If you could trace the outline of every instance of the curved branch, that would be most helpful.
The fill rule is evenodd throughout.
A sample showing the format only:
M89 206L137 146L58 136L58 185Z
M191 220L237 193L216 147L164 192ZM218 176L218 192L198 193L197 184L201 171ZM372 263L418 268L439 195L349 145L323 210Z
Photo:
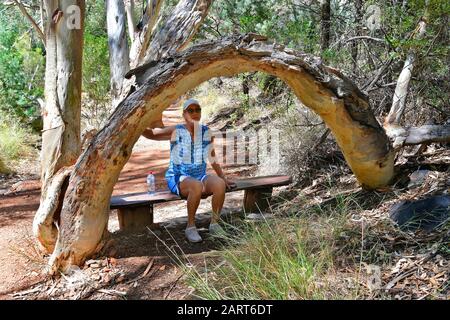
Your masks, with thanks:
M404 128L400 126L389 125L385 126L388 137L392 140L394 149L397 150L405 146L412 145L427 143L441 143L450 142L450 125L426 125L418 127L410 127Z

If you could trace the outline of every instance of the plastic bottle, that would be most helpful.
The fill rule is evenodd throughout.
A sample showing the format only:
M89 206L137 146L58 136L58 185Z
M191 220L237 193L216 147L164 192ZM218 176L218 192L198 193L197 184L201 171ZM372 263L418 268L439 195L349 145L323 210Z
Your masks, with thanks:
M150 195L155 194L156 188L155 184L155 180L154 171L150 171L147 176L146 183L147 181L147 190Z

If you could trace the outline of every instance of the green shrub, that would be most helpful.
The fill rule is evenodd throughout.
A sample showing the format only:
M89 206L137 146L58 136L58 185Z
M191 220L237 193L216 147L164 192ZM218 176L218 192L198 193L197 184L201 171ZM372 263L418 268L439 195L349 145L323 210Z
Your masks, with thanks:
M322 287L316 283L319 277L327 270L331 263L329 250L324 243L319 250L312 251L310 246L307 246L307 226L295 218L288 221L266 221L261 224L248 224L238 230L229 240L231 244L224 250L224 256L225 263L218 263L208 266L206 272L200 273L192 268L187 268L188 276L188 282L197 290L196 294L203 298L211 299L324 299Z
M37 136L22 124L18 120L4 114L5 113L0 113L0 119L2 119L0 123L0 172L5 173L11 171L15 171L16 167L20 162L31 158L36 154L36 150L33 146L37 140Z

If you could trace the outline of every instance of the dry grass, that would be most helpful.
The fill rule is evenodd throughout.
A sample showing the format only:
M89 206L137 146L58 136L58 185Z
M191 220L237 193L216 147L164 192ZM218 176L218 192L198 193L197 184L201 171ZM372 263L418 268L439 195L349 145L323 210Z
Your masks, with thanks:
M19 121L1 112L0 117L3 123L0 123L0 173L19 172L29 172L29 169L25 168L29 162L37 158L38 153L35 146L38 140L38 136L32 132L23 125L19 123Z
M47 260L36 239L28 227L18 227L17 233L21 235L20 241L14 243L9 246L9 250L14 254L25 259L26 263L26 268L35 271L39 273L47 267Z
M279 195L282 200L272 207L275 218L268 221L246 223L229 228L230 236L223 251L222 260L207 260L202 268L186 268L188 283L196 289L195 295L205 299L448 299L450 275L450 225L448 221L431 233L401 231L389 217L389 207L408 195L409 190L399 189L387 193L369 192L356 188L348 190L346 179L341 179L342 183L336 182L331 189L325 181L317 182L314 187L292 190ZM443 174L439 179L448 179Z

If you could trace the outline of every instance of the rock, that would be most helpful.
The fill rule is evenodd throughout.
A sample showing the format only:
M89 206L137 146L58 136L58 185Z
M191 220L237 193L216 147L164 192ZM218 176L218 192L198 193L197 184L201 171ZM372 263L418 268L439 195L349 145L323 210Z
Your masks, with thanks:
M97 261L95 260L91 260L93 259L89 260L86 262L86 265L90 266L91 265L95 263L97 263Z
M117 249L113 248L115 249L111 249L108 253L108 256L111 257L110 259L114 259L115 262L115 259L114 258L117 254ZM110 260L111 264L116 265L112 263L111 260Z
M410 177L410 181L408 184L408 188L410 189L421 186L423 184L430 173L430 171L428 170L417 170L410 174L409 179Z
M92 276L91 275L91 279L96 280L94 281L99 281L101 278L101 276L97 274Z
M111 275L110 277L107 273L103 278L103 283L109 283L111 280Z
M93 263L89 266L92 268L100 268L101 265L98 263Z
M446 195L440 195L421 200L413 201L406 200L393 205L390 210L390 217L402 230L413 231L420 229L429 232L433 230L450 218L450 196Z
M255 213L251 213L247 215L246 214L246 219L251 220L261 220L272 219L273 217L273 215L269 213L267 214Z

